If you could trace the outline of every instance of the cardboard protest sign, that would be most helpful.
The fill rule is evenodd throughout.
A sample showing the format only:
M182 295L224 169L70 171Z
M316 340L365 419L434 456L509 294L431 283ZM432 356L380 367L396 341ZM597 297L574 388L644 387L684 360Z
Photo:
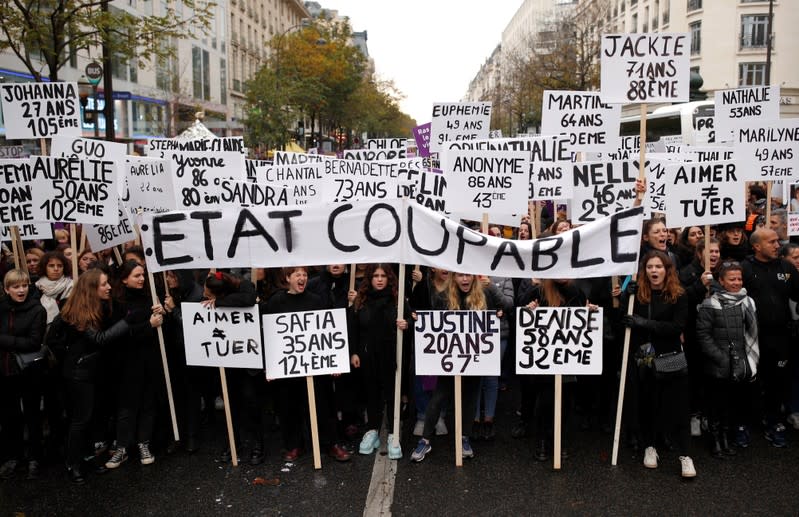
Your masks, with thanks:
M141 230L148 267L153 272L182 268L277 267L303 265L310 263L372 263L392 260L399 263L420 264L468 273L527 278L583 278L636 273L642 221L642 208L631 209L549 238L520 241L490 237L474 231L428 209L406 200L384 200L335 205L299 206L280 208L225 208L212 210L178 211L161 214L143 214Z
M665 159L660 160L648 155L646 176L647 180L647 196L645 196L646 202L644 206L646 214L659 213L665 213L666 183L665 178L666 166L670 161Z
M788 206L788 234L791 236L799 235L799 183L794 183L789 185L790 199Z
M414 127L412 131L416 142L419 156L426 157L430 157L430 145L431 127L431 123L430 122Z
M285 165L297 165L311 163L322 163L330 159L338 159L330 156L306 153L287 152L281 151L275 151L273 164L274 166Z
M442 310L440 311L416 311L417 318L415 324L415 362L417 375L435 375L498 376L500 372L501 351L500 346L500 320L495 311Z
M123 167L127 190L126 196L123 200L133 215L139 211L160 213L177 209L176 199L171 171L170 162L161 158L140 157L128 156Z
M20 236L22 241L39 240L52 239L53 237L52 227L51 223L27 223L18 225ZM0 226L0 241L8 242L11 238L10 226Z
M603 318L601 308L594 312L585 307L540 307L533 310L521 306L517 310L516 326L516 373L523 375L527 374L598 375L602 373Z
M442 214L449 213L446 207L445 194L447 187L447 183L443 173L439 173L423 170L413 183L407 197L413 200L422 206L429 209Z
M211 154L216 154L220 152L246 154L243 137L237 137L208 138L202 139L160 138L150 139L144 153L149 157L166 158L174 152L201 152Z
M263 177L259 177L257 173L259 169L263 172L269 169L273 166L273 160L251 160L245 158L246 179L249 181L256 182L263 181Z
M257 306L247 307L228 307L206 308L200 303L184 303L181 306L186 361L186 365L234 368L263 369L263 351L261 339L261 329Z
M472 103L434 103L432 115L430 141L430 153L438 153L445 149L445 143L454 141L488 139L492 104L488 102L476 102Z
M34 200L31 170L28 160L22 159L11 159L9 160L0 160L0 226L13 225L34 221L35 202L40 200Z
M406 158L405 138L394 138L392 139L372 139L366 140L363 149L349 149L343 151L343 158L348 159L368 161L402 159Z
M736 141L734 145L736 160L740 163L741 179L747 181L782 180L787 179L791 180L799 178L799 134L799 119L783 119L781 120L739 128L735 131Z
M23 139L50 138L56 135L66 135L81 136L80 115L77 82L48 82L46 83L12 83L0 84L0 98L7 139Z
M171 151L166 157L170 162L170 169L173 174L173 182L177 206L182 209L206 207L211 207L219 203L221 198L221 180L226 179L244 181L245 169L243 155L237 152L228 152L222 151L211 153L200 151Z
M609 162L581 162L573 164L573 196L571 200L571 214L573 221L577 224L594 221L633 206L636 198L635 186L638 175L638 161L611 161Z
M541 127L542 134L549 135L564 133L568 135L571 148L576 151L613 152L618 148L621 116L621 106L602 103L599 92L565 91L544 90Z
M602 36L601 49L601 97L603 102L610 103L688 102L689 98L690 58L690 33L646 33L644 34L607 34Z
M757 86L751 87L722 90L715 91L715 109L714 113L716 141L721 142L733 141L735 129L749 127L755 124L760 125L779 120L779 116L780 86Z
M61 157L33 156L29 158L32 181L34 205L33 210L34 220L41 221L98 224L110 224L118 222L117 168L114 161L99 159L84 159L78 160Z
M123 166L127 157L127 145L123 143L116 143L84 138L76 138L69 136L55 136L52 141L50 156L59 156L74 159L94 159L112 161L117 169L117 192L120 197L124 197L125 189L125 183L119 171Z
M96 252L132 241L136 239L136 233L132 221L130 220L123 204L120 199L118 210L118 223L105 225L84 225L83 230L86 234L87 238L92 250Z
M330 159L322 162L321 197L322 202L331 202L335 203L373 199L381 199L396 198L398 181L397 170L382 162L374 162L338 159Z
M509 214L524 213L527 208L527 191L529 183L529 153L522 151L496 151L451 149L443 153L441 162L448 187L446 194L447 207L453 212L468 211L477 211Z
M11 145L9 146L0 146L0 159L4 160L13 159L19 159L26 158L29 156L22 145Z
M633 136L621 136L619 148L612 152L604 153L585 153L585 161L618 161L635 159L640 156L640 135ZM655 152L666 152L665 143L661 141L652 142L646 141L646 151L647 155Z
M238 181L226 179L220 179L220 205L245 206L251 207L256 206L264 206L268 207L296 205L305 205L310 203L319 202L320 197L319 186L319 180L313 179L295 179L272 184L264 183L255 183L247 181ZM281 167L274 168L269 167L272 171Z
M345 308L328 310L280 313L263 315L264 346L266 361L266 378L274 379L348 373L350 369L350 359Z
M665 179L666 183L666 219L671 227L680 227L696 225L711 225L746 220L746 206L744 196L744 183L740 178L738 162L734 161L671 163L666 165Z

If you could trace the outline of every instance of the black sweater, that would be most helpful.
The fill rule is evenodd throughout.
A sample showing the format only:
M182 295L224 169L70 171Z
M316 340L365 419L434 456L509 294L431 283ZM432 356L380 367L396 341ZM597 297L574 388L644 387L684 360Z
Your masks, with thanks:
M46 329L46 311L36 298L29 295L22 303L16 303L7 296L0 300L0 375L9 376L19 372L14 352L22 353L35 352L41 347Z
M748 295L754 300L757 310L759 335L787 336L788 330L788 325L792 318L790 313L789 300L799 301L799 273L793 265L778 258L767 262L761 261L750 255L742 264L744 286L747 290ZM773 340L761 341L761 346L769 346Z

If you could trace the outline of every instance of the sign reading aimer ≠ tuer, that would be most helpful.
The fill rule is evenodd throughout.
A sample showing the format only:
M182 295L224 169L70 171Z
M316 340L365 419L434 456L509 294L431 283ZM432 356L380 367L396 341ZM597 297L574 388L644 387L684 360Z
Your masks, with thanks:
M258 307L226 308L204 308L201 303L181 303L186 361L186 365L238 368L263 369L263 362L261 339L261 330L258 318Z
M744 184L738 172L738 163L734 161L710 162L670 163L666 165L665 181L666 185L665 197L666 219L672 227L682 227L696 225L711 225L746 220L746 208L744 200Z

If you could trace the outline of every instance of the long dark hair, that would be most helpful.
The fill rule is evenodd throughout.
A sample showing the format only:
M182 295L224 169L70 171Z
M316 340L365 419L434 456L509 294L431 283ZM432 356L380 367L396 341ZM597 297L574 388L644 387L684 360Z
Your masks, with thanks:
M39 263L38 271L39 277L43 277L46 278L47 264L52 260L57 260L61 262L63 266L63 276L70 277L72 276L71 263L61 251L49 251L42 256Z
M89 328L100 329L102 325L103 313L102 302L97 293L102 277L107 273L95 268L87 271L79 277L74 289L65 304L61 312L61 319L82 332Z
M387 276L387 283L386 288L391 294L392 298L396 301L398 292L398 281L391 264L377 263L379 264L369 264L365 270L364 277L359 288L357 297L355 303L355 309L358 310L363 306L367 299L371 288L371 279L377 269L382 269Z
M241 283L241 279L227 273L219 271L209 273L205 280L205 288L217 298L223 298L228 295L237 292Z
M140 267L146 271L146 268L134 260L128 260L121 265L117 270L113 284L113 297L119 301L125 301L126 297L126 287L123 281L131 275L135 268ZM143 289L148 289L148 280L145 275L145 282Z
M649 279L646 273L646 265L651 259L656 258L660 259L665 269L664 287L662 291L665 299L668 303L676 303L677 299L685 292L680 283L675 269L674 264L667 254L658 250L653 250L646 253L641 263L641 270L638 275L638 283L637 298L640 303L649 304L652 298L652 287Z

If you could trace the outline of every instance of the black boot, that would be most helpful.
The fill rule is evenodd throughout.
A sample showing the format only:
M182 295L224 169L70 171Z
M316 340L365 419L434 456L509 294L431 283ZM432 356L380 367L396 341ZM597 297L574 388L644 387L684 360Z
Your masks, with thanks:
M547 445L547 441L542 439L537 441L537 446L535 452L535 459L542 462L548 460Z
M735 456L737 453L735 449L730 446L729 440L730 428L726 426L721 428L720 435L720 444L722 453L727 456Z
M719 459L723 458L721 443L720 431L720 427L718 423L714 422L709 425L709 429L710 451L712 456Z

